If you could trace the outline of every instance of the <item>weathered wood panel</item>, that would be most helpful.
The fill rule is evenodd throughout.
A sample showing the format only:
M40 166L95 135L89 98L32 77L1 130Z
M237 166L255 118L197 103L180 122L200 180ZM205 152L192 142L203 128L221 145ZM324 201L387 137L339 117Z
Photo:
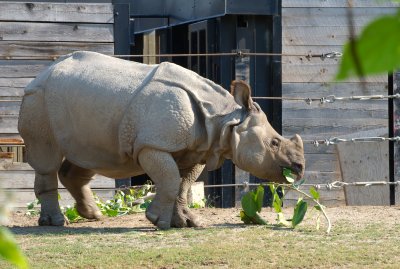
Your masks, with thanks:
M317 63L304 61L302 64L289 63L282 66L282 79L283 83L287 83L291 82L300 83L330 82L334 81L336 75L338 70L338 64ZM379 82L383 83L387 82L387 74L382 74L384 75L369 76L364 80L367 82L372 82L374 83ZM352 77L346 80L348 82L358 82L361 80L356 77Z
M339 155L342 177L344 182L388 181L389 179L388 143L357 144L349 143L337 144ZM347 205L390 205L389 192L389 185L384 186L372 186L368 187L362 186L346 186L345 191L346 201Z
M0 78L34 78L42 71L47 67L54 63L52 61L36 60L0 60Z
M349 37L349 30L347 26L328 26L330 27L322 26L288 26L283 29L283 39L282 41L284 46L290 46L321 45L340 46L347 42ZM356 34L360 33L363 27L354 27Z
M365 95L372 95L376 94L385 95L387 94L388 86L387 81L384 83L368 83L365 88L361 87L361 84L357 83L344 82L338 83L330 83L326 82L318 83L283 83L282 88L282 92L283 96L288 97L313 97L315 98L326 97L330 95L334 95L338 97L344 96ZM323 107L330 107L330 104L328 104ZM375 101L379 103L381 101ZM341 101L336 101L339 103Z
M20 3L0 2L0 20L7 21L55 22L79 22L102 23L113 23L114 19L113 14L113 6L110 4L98 4L76 3L70 3L66 4L60 3L33 3L29 2L25 3Z
M306 163L306 167L308 172L314 171L323 172L336 172L340 168L339 165L336 154L305 154Z
M33 202L36 198L33 190L27 190L9 189L4 191L11 194L10 203L13 208L26 209L27 203ZM68 206L66 205L74 206L75 201L67 190L63 189L59 189L59 192L61 199L59 200L60 206ZM105 201L113 197L115 191L109 190L99 190L95 192L99 198Z
M114 47L112 43L102 43L80 42L41 42L19 41L2 41L0 44L0 58L5 59L11 56L15 56L29 58L26 56L33 56L36 58L53 56L54 55L62 55L70 53L74 51L83 50L100 52L100 53L112 55Z
M113 42L113 24L96 24L74 23L54 23L10 22L0 22L0 40L9 41L42 41L47 42L51 41L56 42Z
M0 78L0 96L5 97L15 97L22 96L25 86L31 82L32 78L11 78L13 79L5 78Z
M312 8L306 7L308 8L289 8L285 9L283 20L284 25L288 27L293 26L319 26L317 27L326 26L341 26L348 27L348 21L345 19L347 15L347 10L344 8L334 8L330 7ZM358 27L363 26L370 22L374 17L381 15L392 14L396 11L391 7L387 7L375 8L366 7L362 8L353 8L354 20L354 25Z
M345 8L348 7L348 0L292 0L282 0L282 8L314 8L337 7L341 7ZM388 1L366 0L352 0L353 7L369 7L373 8L390 7L397 7L400 5L392 1Z
M349 118L339 119L329 119L329 120L321 118L308 119L296 118L291 118L289 119L285 119L283 123L283 128L292 132L301 134L304 139L323 139L350 133L369 130L387 127L387 119L369 119L368 121Z
M0 117L0 133L7 134L18 134L17 126L18 122L18 117L16 116L7 116L5 115Z
M4 188L22 189L33 188L34 186L34 182L35 172L32 170L5 170L0 172L0 179L1 183ZM115 181L112 179L97 175L96 175L94 180L90 184L93 189L99 188L115 188ZM59 181L59 188L64 188L64 187Z

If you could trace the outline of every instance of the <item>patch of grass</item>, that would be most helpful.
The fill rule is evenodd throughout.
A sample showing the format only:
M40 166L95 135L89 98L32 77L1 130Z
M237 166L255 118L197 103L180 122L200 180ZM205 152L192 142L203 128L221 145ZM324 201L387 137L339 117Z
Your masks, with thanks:
M252 226L236 225L199 229L174 229L166 231L146 230L123 228L92 228L87 231L73 227L54 229L47 233L31 234L18 229L16 238L29 259L32 268L217 268L221 267L232 268L329 268L333 267L354 268L396 268L400 262L398 247L400 236L398 232L399 225L392 223L375 223L356 225L355 221L338 220L330 236L321 231L315 231L313 223L304 223L295 230L266 228L265 226ZM0 268L13 268L8 264L0 260Z

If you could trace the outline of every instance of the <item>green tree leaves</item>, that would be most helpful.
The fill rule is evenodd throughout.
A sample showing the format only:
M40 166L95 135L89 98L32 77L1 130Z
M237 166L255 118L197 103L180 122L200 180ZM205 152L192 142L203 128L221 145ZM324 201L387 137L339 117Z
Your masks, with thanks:
M28 268L28 265L27 260L20 249L17 245L13 235L12 234L8 229L4 227L0 227L0 257L2 257L15 265L19 268L24 269L24 268Z
M362 33L354 42L355 50L351 49L351 43L349 42L344 46L344 50L342 61L336 79L342 80L354 75L368 75L386 72L390 72L396 69L400 68L400 12L394 15L383 16L373 21L363 29ZM353 52L355 51L359 61L361 74L358 74L355 58Z

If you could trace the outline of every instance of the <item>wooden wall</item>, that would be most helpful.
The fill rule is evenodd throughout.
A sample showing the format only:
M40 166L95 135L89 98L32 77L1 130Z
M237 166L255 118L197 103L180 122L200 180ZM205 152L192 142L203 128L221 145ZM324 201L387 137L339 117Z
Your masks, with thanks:
M52 56L66 54L78 50L87 50L100 52L113 55L114 44L113 31L113 8L111 4L55 3L44 3L0 2L0 138L19 138L17 127L19 108L24 88L39 72L52 63ZM13 160L7 157L0 160L0 185L8 191L15 192L15 205L21 207L34 199L33 188L34 173L31 167L22 161L20 157L14 156ZM99 176L93 183L91 187L98 188L114 187L114 181ZM70 196L61 190L63 204L72 204ZM96 191L100 196L109 197L113 191ZM15 151L13 147L1 147L1 149Z
M300 133L305 140L323 139L343 136L362 131L387 128L388 113L387 108L387 101L342 102L338 101L332 104L321 105L315 102L309 106L305 102L291 101L283 101L283 131L285 136L290 136L295 133ZM283 0L283 53L308 54L320 54L334 51L342 52L342 45L349 39L349 34L346 9L348 0ZM304 57L296 57L283 57L283 95L289 97L322 97L330 95L343 96L381 94L387 94L387 75L369 78L365 90L361 87L357 78L338 83L333 81L338 68L339 60L313 58L309 60ZM305 147L306 155L306 177L309 183L325 183L337 180L342 181L337 151L334 146L322 146L316 147L307 143ZM394 5L388 1L362 0L354 0L354 20L356 31L360 32L361 28L377 16L396 12ZM326 204L345 204L343 189L338 191L322 191L322 198Z

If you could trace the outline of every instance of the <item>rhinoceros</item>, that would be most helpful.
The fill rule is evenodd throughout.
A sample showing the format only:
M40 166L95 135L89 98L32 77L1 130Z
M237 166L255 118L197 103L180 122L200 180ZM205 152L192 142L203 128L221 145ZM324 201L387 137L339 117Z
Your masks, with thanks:
M299 135L287 139L278 134L271 126L259 105L252 100L250 86L242 81L232 81L231 92L191 71L172 63L164 62L158 65L148 65L119 59L97 53L80 51L61 57L52 65L42 72L26 87L20 111L18 129L25 142L28 162L35 170L34 190L41 203L39 225L64 226L64 218L58 203L58 178L76 200L76 207L80 215L89 219L98 219L102 216L96 205L89 183L96 173L112 178L124 178L147 173L157 187L156 196L146 211L146 218L162 230L172 227L197 227L202 223L187 207L187 191L206 165L210 171L219 168L225 159L231 159L236 166L260 178L277 182L285 182L285 177L281 174L284 168L290 168L299 178L303 176L305 165L303 143Z

